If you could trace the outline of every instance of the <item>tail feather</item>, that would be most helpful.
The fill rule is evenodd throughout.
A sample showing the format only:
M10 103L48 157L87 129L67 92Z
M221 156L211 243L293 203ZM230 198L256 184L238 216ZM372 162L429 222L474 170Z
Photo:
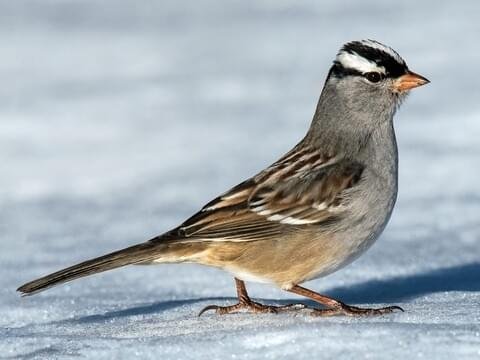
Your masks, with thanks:
M17 290L25 296L30 295L54 286L63 283L86 276L105 271L128 265L151 261L157 257L164 247L162 244L151 242L147 242L133 246L96 258L80 263L37 279L20 286Z

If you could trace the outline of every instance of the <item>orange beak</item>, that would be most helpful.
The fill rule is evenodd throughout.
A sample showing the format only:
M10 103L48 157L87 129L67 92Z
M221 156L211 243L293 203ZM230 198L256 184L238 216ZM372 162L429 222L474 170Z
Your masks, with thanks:
M402 92L407 91L412 89L429 83L430 81L424 77L420 75L410 71L407 72L407 73L399 77L394 83L393 88L395 92Z

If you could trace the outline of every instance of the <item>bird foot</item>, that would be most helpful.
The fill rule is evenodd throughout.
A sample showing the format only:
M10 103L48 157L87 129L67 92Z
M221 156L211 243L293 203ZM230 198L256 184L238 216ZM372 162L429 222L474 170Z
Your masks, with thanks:
M391 306L380 308L363 308L347 305L342 303L339 307L323 309L317 309L313 310L311 314L314 316L324 317L340 315L355 316L374 316L386 314L391 313L397 310L403 312L405 311L401 307L397 306Z
M213 310L218 314L222 315L236 313L277 313L284 312L301 310L306 308L306 306L302 304L291 304L280 306L266 305L255 302L251 300L244 300L234 305L228 306L209 305L202 309L198 315L199 316L208 311Z

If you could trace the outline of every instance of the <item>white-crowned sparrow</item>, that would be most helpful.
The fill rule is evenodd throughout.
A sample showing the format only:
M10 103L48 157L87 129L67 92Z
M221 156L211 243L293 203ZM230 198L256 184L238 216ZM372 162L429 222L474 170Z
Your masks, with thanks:
M21 286L18 291L29 294L81 277L131 264L194 262L221 268L235 275L239 304L223 307L212 305L203 310L213 309L222 314L240 311L273 312L300 309L302 305L273 306L263 305L252 301L247 294L244 281L254 281L274 284L285 290L311 298L326 307L311 312L318 315L346 314L350 315L387 313L400 308L395 306L377 309L366 309L350 306L299 286L303 282L329 274L351 262L372 245L388 222L397 197L397 148L392 120L395 112L409 90L428 83L427 79L410 71L405 62L394 50L373 40L351 41L341 48L329 72L309 130L304 139L283 157L264 170L213 200L178 227L149 241L69 267Z

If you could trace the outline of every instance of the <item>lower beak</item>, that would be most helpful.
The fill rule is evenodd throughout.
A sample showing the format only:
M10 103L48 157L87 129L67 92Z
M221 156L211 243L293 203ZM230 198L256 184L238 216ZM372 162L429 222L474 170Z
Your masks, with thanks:
M407 72L407 73L399 77L395 82L393 86L394 91L399 92L407 91L414 88L424 85L429 83L430 81L424 77L420 75L410 71Z

